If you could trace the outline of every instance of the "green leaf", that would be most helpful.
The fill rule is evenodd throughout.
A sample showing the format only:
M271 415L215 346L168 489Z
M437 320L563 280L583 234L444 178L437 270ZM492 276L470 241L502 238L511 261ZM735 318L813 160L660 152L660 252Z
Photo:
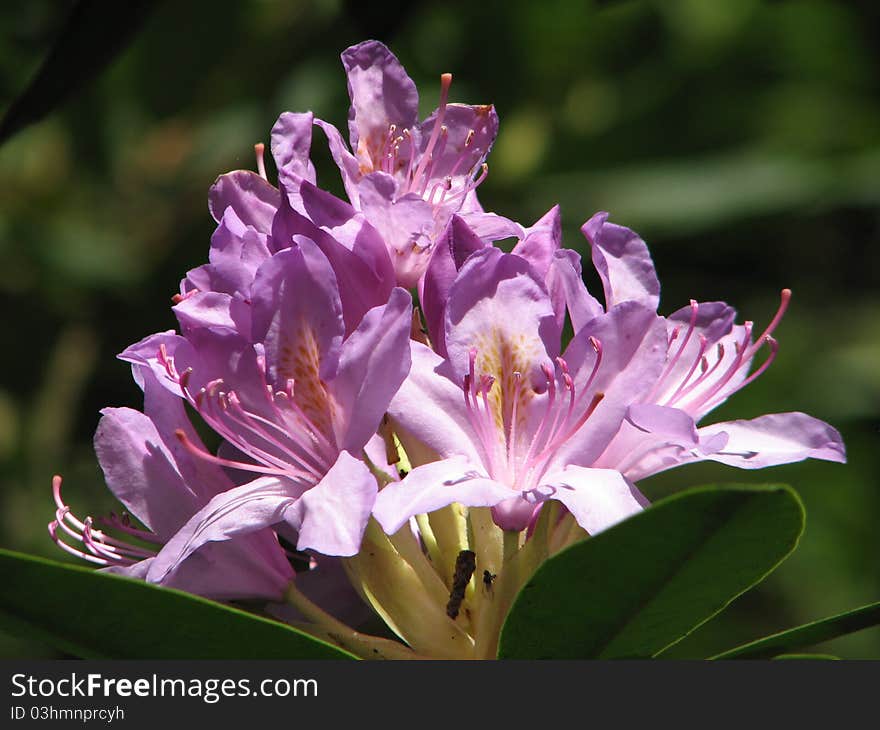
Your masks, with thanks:
M803 653L797 654L793 653L781 654L772 658L775 660L839 660L839 657L827 654L812 653L814 654Z
M40 120L80 87L102 71L135 37L146 19L158 3L158 0L127 0L123 2L102 2L98 0L78 0L51 50L34 78L18 98L14 100L0 121L0 142L4 141L22 128Z
M726 607L731 601L767 576L796 546L804 525L804 510L794 490L782 485L698 487L660 501L645 511L596 536L566 549L544 563L518 595L502 629L499 658L643 658L657 655Z
M144 659L345 659L354 657L342 650L283 624L183 592L0 549L0 572L4 584L0 599L0 627L47 643L63 651L83 658Z
M846 612L800 626L739 646L712 657L712 659L757 658L764 658L804 646L810 646L873 626L880 625L880 601Z

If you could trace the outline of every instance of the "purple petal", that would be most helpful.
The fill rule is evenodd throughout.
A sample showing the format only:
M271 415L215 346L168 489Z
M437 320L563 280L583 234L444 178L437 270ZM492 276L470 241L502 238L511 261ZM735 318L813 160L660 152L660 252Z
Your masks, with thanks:
M464 453L471 461L480 462L475 446L476 437L469 423L462 388L437 372L445 365L443 359L420 343L410 342L412 363L409 374L390 403L388 411L411 459L415 450L411 444L415 441L442 456Z
M477 349L477 369L494 377L511 376L516 371L537 381L543 379L539 366L558 355L560 333L548 294L526 261L518 256L503 253L497 249L488 248L473 254L467 261L451 289L447 307L445 337L449 359L457 381L469 372L470 351Z
M431 162L426 171L432 181L439 182L451 177L454 190L459 190L479 171L479 167L490 151L498 132L498 117L493 105L447 104L443 113L442 125L446 128L445 143L435 145L432 151L426 150L440 110L435 110L419 127L419 155L431 154ZM464 197L454 206L460 209ZM430 181L426 188L429 192L431 188Z
M397 197L397 182L389 175L380 171L365 176L359 185L360 204L365 217L381 236L385 243L395 272L397 284L410 288L416 286L428 264L432 247L438 231L433 207L419 195L409 194Z
M394 534L414 515L431 512L455 502L468 506L491 506L511 497L512 493L509 488L485 476L480 466L476 466L463 457L459 456L418 467L408 474L403 481L390 484L379 492L373 514L388 535Z
M240 293L249 298L251 284L257 268L269 257L267 235L250 226L244 224L232 208L228 207L212 237L208 263L188 273L188 278L194 287L202 291L215 291L231 294Z
M706 458L740 468L753 469L800 461L810 457L840 463L846 462L845 449L840 433L827 423L800 412L767 414L751 420L741 420L714 424L698 429L701 439L725 433L729 439L721 452L709 454Z
M593 319L575 335L565 353L565 358L570 366L579 397L592 398L591 393L603 393L604 397L586 423L561 446L553 460L560 466L571 464L589 467L604 450L620 427L628 407L648 391L659 375L664 363L667 343L665 323L653 311L633 302L627 302ZM595 378L589 389L583 392L597 356L590 341L591 336L601 344L602 359Z
M315 242L330 262L339 284L347 332L352 331L368 309L386 302L395 282L394 270L384 242L378 232L350 205L304 181L300 186L299 210L293 209L287 202L276 218L272 236L277 246L281 249L291 246L296 235L303 235Z
M279 207L281 199L279 191L256 173L245 170L237 170L218 177L209 192L209 209L216 222L220 222L226 210L231 207L242 222L262 233L267 233L271 231L273 219Z
M629 407L627 414L627 419L634 427L643 432L649 433L684 446L694 446L698 443L699 438L694 421L687 413L678 409L649 404L634 404Z
M311 146L314 116L311 112L303 113L286 112L281 114L272 129L270 148L278 170L279 181L284 187L300 178L315 183L315 169L309 158Z
M284 591L294 577L294 573L278 543L274 539L274 548L267 542L273 539L268 531L254 534L267 539L257 547L249 540L240 540L209 544L185 560L172 572L166 575L158 584L220 601L247 600L282 601ZM101 571L136 579L147 580L155 558L148 558L133 565L124 567L114 566Z
M322 129L326 136L331 154L341 174L346 193L353 206L360 207L357 183L363 175L357 159L348 149L339 131L334 125L319 119L315 119L314 124Z
M397 287L392 293L388 303L367 312L357 329L347 338L342 346L338 370L330 385L334 399L343 411L337 439L340 448L358 454L377 429L391 401L410 369L410 355L409 338L412 314L412 303L409 293Z
M678 328L680 333L670 344L666 374L650 396L652 400L674 406L690 413L698 421L739 389L748 375L753 356L740 354L753 342L744 325L729 326L729 320L735 315L731 309L722 304L723 308L717 319L705 321L705 327L698 323L689 341L683 342L689 326L673 320L669 322L670 333ZM701 342L700 333L706 338L705 355L700 356ZM725 328L726 332L718 337L718 332ZM717 340L711 340L709 335L716 336ZM701 313L704 305L699 306Z
M476 235L480 237L487 246L496 241L513 237L521 240L525 235L525 229L519 224L511 220L493 213L489 213L481 211L466 211L463 207L459 214Z
M342 310L333 270L326 258L312 241L300 237L297 247L277 253L258 270L253 287L253 338L264 343L267 368L271 381L282 391L289 379L304 383L317 383L319 378L327 380L335 373L344 329Z
M604 314L604 310L597 300L589 294L583 281L580 257L575 251L568 249L557 250L548 268L545 280L560 328L563 324L567 309L574 333L578 332L588 322L599 315Z
M200 506L218 493L232 486L230 479L220 467L196 456L184 446L176 435L176 431L182 431L193 446L202 451L206 450L200 438L187 415L183 400L172 393L160 383L147 367L134 365L133 370L139 371L144 397L144 414L150 419L188 489L197 497Z
M349 121L351 147L362 162L377 162L381 159L390 124L394 124L400 130L413 127L417 121L418 109L418 93L415 85L398 60L384 44L372 40L347 48L342 55L342 62L347 74L348 89L351 102Z
M560 248L562 235L560 210L557 204L530 228L526 229L525 234L512 251L513 254L523 257L529 262L540 278L545 279L547 275L556 253Z
M634 300L656 311L659 301L660 285L647 246L639 236L627 228L607 222L608 214L600 211L582 226L582 231L592 246L593 263L603 283L607 310L624 301Z
M196 358L191 342L170 330L165 332L150 335L125 349L117 358L135 365L144 365L151 369L158 381L166 388L176 395L183 396L179 383L168 374L165 366L159 360L160 353L163 349L169 357L181 363L180 372ZM137 371L133 370L135 380L142 386L143 381L139 377Z
M129 408L105 408L94 438L94 447L108 486L119 501L149 529L162 539L169 539L199 507L199 498L184 481L176 465L174 457L152 421L144 414Z
M239 333L246 339L250 339L250 308L240 296L232 296L228 294L210 291L206 292L194 292L173 307L183 335L189 335L196 329L225 330Z
M473 253L486 247L486 243L474 233L463 219L454 214L445 235L438 240L434 248L423 280L419 298L432 346L441 355L446 355L444 326L447 301L453 283L465 261Z
M590 534L594 535L639 512L648 504L647 499L617 471L609 469L599 469L570 466L566 469L546 475L537 491L545 499L555 499L561 502L572 514L579 525Z
M208 543L225 541L240 536L256 532L285 520L290 509L304 490L294 487L291 483L274 478L262 477L242 486L234 488L217 495L204 507L193 515L166 544L154 559L147 576L150 582L161 582L192 554Z
M289 524L299 531L298 550L310 549L330 556L351 556L357 553L378 492L377 482L365 464L343 450L336 462L316 486L306 491L294 506L288 517Z

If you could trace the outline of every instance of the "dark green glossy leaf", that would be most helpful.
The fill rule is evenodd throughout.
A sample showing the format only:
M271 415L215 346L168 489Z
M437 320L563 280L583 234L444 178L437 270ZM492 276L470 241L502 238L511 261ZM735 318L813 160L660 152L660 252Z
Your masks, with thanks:
M796 654L793 653L789 654L781 654L772 658L775 660L839 660L839 657L827 654L810 654L804 653Z
M805 520L799 497L787 486L733 486L696 488L659 501L649 509L592 538L567 549L545 562L518 595L502 630L499 656L505 658L642 658L658 654L726 607L732 600L764 578L796 547Z
M49 644L65 652L84 658L153 659L352 659L350 654L285 625L183 592L159 587L142 582L0 549L0 572L4 584L0 600L0 626L19 636L27 636Z
M813 645L880 624L880 601L846 612L797 627L739 646L712 657L714 659L752 658L767 658L790 650Z
M28 86L6 111L0 123L0 143L28 125L40 120L84 84L103 70L133 39L152 10L158 4L158 0L127 0L123 2L102 2L98 0L80 0L74 7L47 57Z

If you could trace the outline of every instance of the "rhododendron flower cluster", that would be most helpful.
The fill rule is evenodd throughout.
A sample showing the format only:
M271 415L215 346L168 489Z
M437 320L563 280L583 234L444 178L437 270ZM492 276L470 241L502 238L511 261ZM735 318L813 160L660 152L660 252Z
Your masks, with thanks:
M126 509L123 517L77 519L62 499L60 477L52 485L58 509L49 531L60 547L104 569L223 600L261 600L278 616L363 656L465 658L494 656L503 619L516 593L545 558L648 507L637 483L657 472L703 459L749 469L806 459L845 460L841 437L831 426L802 413L780 413L723 423L702 424L709 412L762 374L777 355L776 331L792 294L783 289L778 310L764 327L737 322L736 312L724 302L691 302L667 316L658 313L660 285L646 245L635 233L598 213L585 222L577 249L563 247L558 207L529 226L483 210L476 196L499 125L493 106L452 103L452 75L441 75L439 107L420 123L416 87L392 52L371 40L342 53L351 101L348 145L337 127L308 113L282 113L270 136L278 182L268 181L261 146L257 144L257 172L238 170L221 176L210 190L209 208L217 223L206 264L186 273L172 305L178 329L147 336L122 353L144 395L144 409L107 408L98 426L94 446L109 487ZM319 127L342 176L347 200L320 188L309 156ZM369 605L401 641L361 634L349 623ZM588 248L603 289L601 301L586 290L578 250ZM191 417L214 433L211 447L200 439ZM517 241L508 254L495 244L512 236Z

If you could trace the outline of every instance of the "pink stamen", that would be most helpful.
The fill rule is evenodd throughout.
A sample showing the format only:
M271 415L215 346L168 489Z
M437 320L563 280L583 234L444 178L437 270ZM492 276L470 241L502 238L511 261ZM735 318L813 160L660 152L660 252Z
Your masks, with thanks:
M556 386L554 373L550 366L546 363L541 363L541 369L547 381L547 402L544 413L533 438L532 439L522 463L528 467L531 463L532 455L542 442L543 434L551 420L550 416L555 413L554 408L556 400Z
M661 374L648 394L644 397L642 402L646 402L651 401L662 386L680 359L695 330L699 310L699 306L695 299L690 299L691 314L687 331L678 348L673 357L669 359ZM668 348L678 336L680 332L680 327L676 327L672 332L668 344ZM694 369L699 359L699 356L693 365Z
M510 421L507 440L507 459L509 468L512 472L511 479L515 481L516 477L515 448L517 435L516 430L518 414L518 404L520 399L522 386L522 374L518 371L514 371L513 375L514 379L514 385L512 399L512 405L510 411Z
M719 342L716 347L716 362L709 368L707 359L704 355L700 362L701 375L697 379L678 394L677 401L681 401L701 384L710 378L719 367L723 361L725 353L724 343Z
M429 141L412 178L410 186L410 191L414 190L418 184L440 135L443 121L445 116L449 91L452 81L452 74L448 73L441 74L441 88L440 101L438 106L437 115Z
M443 201L447 203L461 199L471 191L479 187L486 178L488 174L488 163L482 163L481 168L481 172L478 178L470 181L464 185L454 194L447 198Z
M748 346L751 341L751 335L753 327L753 322L747 321L743 324L744 334L741 342L735 343L736 355L731 363L715 384L704 394L693 403L692 407L701 408L718 393L734 376L741 368L744 363L748 365L748 361L744 361L744 356L748 349Z
M265 145L262 143L258 143L254 145L258 174L265 180L268 180L266 170L264 159L264 155Z
M126 522L124 518L120 519L116 514L111 512L109 516L98 517L97 522L102 525L119 531L141 540L161 545L162 541L153 534L145 530L138 529L131 526L130 521Z
M705 357L705 353L708 343L707 338L701 333L699 336L700 346L697 355L694 359L688 372L672 395L668 397L665 403L668 406L675 402L675 401L685 388L696 370L698 366L702 366L704 371L708 366Z
M48 530L50 537L57 547L70 554L80 559L105 567L114 564L109 561L84 552L73 547L61 540L57 533L57 529L58 525L57 521L48 522Z
M234 392L227 393L220 390L223 384L222 378L210 381L194 395L187 386L192 368L179 375L163 344L160 348L159 358L171 378L178 382L184 396L212 429L244 453L263 465L221 459L196 446L188 439L182 442L189 451L200 458L228 467L262 474L314 479L326 472L326 459L314 448L333 450L328 440L310 421L293 399L293 380L287 383L289 397L283 400L297 420L297 427L288 428L245 409ZM282 421L286 421L277 404L271 388L266 380L266 359L259 357L257 363L262 376L267 400L274 414ZM270 447L281 451L283 458L262 448L244 435L249 434ZM270 434L265 427L273 428L278 436Z
M407 163L406 179L412 180L413 174L413 166L416 155L414 141L411 132L407 129L403 129L402 135L409 144L409 155Z
M434 198L438 191L441 191L440 200L435 204L438 205L442 204L445 193L451 189L452 183L451 177L446 177L443 181L436 183L432 188L427 200L429 204L435 205Z
M93 530L93 519L88 515L83 522L76 518L61 497L61 477L57 475L52 480L53 498L57 507L54 521L48 523L48 529L51 539L63 550L84 560L101 566L115 565L126 566L154 556L156 552L114 538L99 530ZM59 529L66 535L76 541L82 543L88 552L76 548L64 542L59 534Z
M779 325L788 307L792 294L790 289L786 288L781 291L780 303L774 316L763 332L753 342L751 338L753 323L749 321L744 323L744 336L741 342L735 343L736 356L725 372L709 390L688 406L692 408L704 408L713 407L763 374L776 357L779 345L771 335ZM770 353L766 361L753 373L734 386L728 392L721 392L743 368L748 368L753 358L765 343L770 346ZM700 384L708 379L721 363L724 353L723 346L719 343L719 353L715 365L709 371L705 367L701 376L689 386L676 392L676 399L680 401Z
M751 351L745 358L749 359L762 347L765 340L768 336L772 335L780 323L789 305L791 299L792 293L790 289L786 288L781 291L780 298L780 304L773 318L762 334L757 338L750 349Z
M424 172L422 183L418 192L424 197L429 182L434 176L434 168L438 160L440 160L445 149L448 138L447 127L441 124L439 140L430 155L429 162Z
M748 385L753 382L765 372L776 358L779 347L778 342L770 335L763 335L761 344L767 343L771 349L766 360L740 384L736 388L733 392L737 392ZM708 400L703 402L706 407L715 407ZM719 402L731 394L726 394L720 398L716 395Z
M563 444L571 438L587 421L592 415L598 406L604 398L604 393L599 392L594 395L588 407L584 412L575 425L573 426L561 436L556 436L539 455L535 457L535 462L540 463L550 456Z
M174 432L176 437L191 454L211 463L228 468L267 475L282 476L291 478L308 477L306 473L290 469L275 468L242 462L218 457L203 449L196 446L180 428Z

